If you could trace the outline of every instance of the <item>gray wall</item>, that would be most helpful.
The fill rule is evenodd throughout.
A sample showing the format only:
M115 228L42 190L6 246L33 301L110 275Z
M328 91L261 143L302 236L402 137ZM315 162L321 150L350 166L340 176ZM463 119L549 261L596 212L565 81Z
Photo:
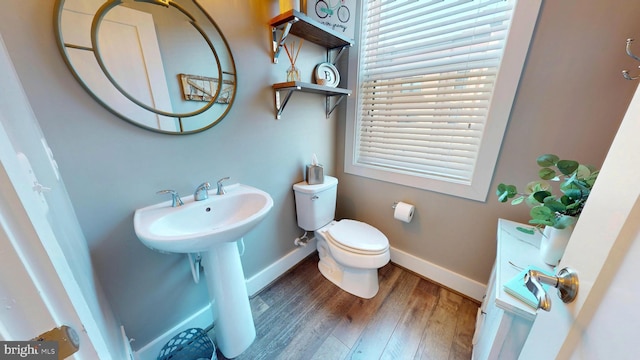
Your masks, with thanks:
M158 254L141 245L133 233L132 213L137 208L165 200L155 195L157 189L172 188L187 195L201 182L230 176L232 180L261 188L271 194L276 204L267 219L245 238L246 250L242 263L249 278L293 249L293 239L302 233L296 226L291 184L301 180L303 167L314 151L330 173L340 178L338 215L373 223L388 235L392 245L462 275L485 283L494 257L496 219L502 217L525 221L527 210L497 203L492 193L486 204L343 174L344 121L324 118L324 98L310 94L294 94L280 121L274 120L271 83L283 81L287 63L285 56L278 65L271 64L269 22L276 1L230 1L208 0L203 2L227 37L238 68L238 90L236 103L226 119L208 131L190 136L169 136L143 130L117 118L97 104L75 81L56 48L52 24L53 0L14 0L4 3L0 18L0 30L41 127L55 154L80 223L87 239L95 266L109 301L138 348L200 308L208 301L205 284L194 285L184 256ZM637 67L623 52L625 38L639 35L640 3L624 1L545 1L493 182L507 181L523 185L535 176L535 156L546 151L600 165L637 83L621 79L620 69ZM410 225L391 220L390 204L397 200L416 203L418 211ZM314 65L323 60L323 50L306 42L300 60L302 73L310 76Z
M264 222L245 238L246 251L242 259L246 277L252 276L295 248L292 241L303 233L296 225L292 184L302 180L304 164L310 162L312 153L316 152L330 175L334 173L336 120L324 118L324 97L312 94L294 94L280 120L275 120L271 84L284 81L288 61L285 55L277 65L271 62L269 19L274 16L269 3L262 1L239 2L203 1L204 7L209 10L229 41L238 68L238 91L235 105L224 120L206 132L187 136L172 136L146 131L117 118L94 101L79 85L66 67L56 46L52 21L55 1L22 0L4 2L0 17L0 30L32 106L57 160L80 223L89 245L96 270L114 311L123 323L129 336L135 338L134 349L141 346L203 307L208 300L206 284L193 284L186 256L160 254L144 247L134 234L132 220L133 210L168 199L154 194L159 189L172 188L187 196L203 181L214 181L229 175L232 181L255 186L270 193L274 200L274 207ZM310 79L313 66L324 59L324 50L306 41L299 59L301 71Z
M620 72L626 68L636 75L638 63L627 57L624 50L626 38L640 36L640 2L589 0L554 1L544 1L496 168L487 202L478 202L373 180L343 173L344 122L340 121L337 143L337 167L340 180L338 208L341 216L355 218L378 226L389 238L392 246L482 283L487 282L495 256L495 236L498 217L527 223L529 218L526 206L516 207L498 202L494 190L501 181L522 186L537 178L536 157L545 153L555 153L562 157L600 166L605 156L637 84L623 79ZM416 205L416 215L410 224L392 220L392 201L406 201Z

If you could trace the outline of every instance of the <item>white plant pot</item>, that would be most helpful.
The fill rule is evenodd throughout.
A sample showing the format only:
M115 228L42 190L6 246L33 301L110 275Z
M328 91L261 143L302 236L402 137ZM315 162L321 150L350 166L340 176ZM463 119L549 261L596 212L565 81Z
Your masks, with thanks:
M545 263L553 266L557 266L564 253L574 228L573 225L563 229L557 229L547 225L544 230L540 245L540 256Z

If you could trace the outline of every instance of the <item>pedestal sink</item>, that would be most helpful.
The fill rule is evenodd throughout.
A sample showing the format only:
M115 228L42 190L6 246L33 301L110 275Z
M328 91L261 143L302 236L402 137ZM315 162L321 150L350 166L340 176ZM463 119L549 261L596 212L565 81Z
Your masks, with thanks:
M237 242L263 219L273 206L273 201L269 194L261 190L241 184L225 186L226 195L215 195L215 191L210 190L208 199L196 202L192 196L182 198L184 205L177 207L171 207L171 200L136 210L134 216L134 226L137 237L148 247L161 252L180 253L202 253L206 281L214 306L214 316L217 315L215 330L218 347L227 358L234 358L248 348L255 338L256 333L248 298Z

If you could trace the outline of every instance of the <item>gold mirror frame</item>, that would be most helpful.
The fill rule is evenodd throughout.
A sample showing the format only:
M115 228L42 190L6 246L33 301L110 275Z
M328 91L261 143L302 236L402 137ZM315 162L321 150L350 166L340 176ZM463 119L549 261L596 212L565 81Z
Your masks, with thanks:
M217 25L204 9L194 0L96 0L92 3L85 0L56 0L54 19L58 46L65 61L74 76L90 95L112 113L129 122L146 129L166 134L191 134L211 128L227 115L235 99L237 87L236 70L232 54L227 42ZM154 12L169 11L178 12L179 16L166 13L159 14L176 22L178 17L186 19L183 23L202 37L192 43L207 43L195 52L194 58L204 51L209 54L191 62L209 64L208 59L214 60L215 66L206 65L204 70L196 70L197 75L187 75L176 69L176 65L188 64L189 55L165 48L160 52L160 39L154 39L158 56L146 56L159 64L161 75L156 74L155 81L166 78L166 84L162 84L160 94L164 85L163 103L169 110L156 106L156 99L147 99L149 104L133 95L114 76L105 61L99 39L101 26L109 12L122 4L129 12L136 6L152 6ZM156 92L146 71L154 66L140 66L145 72L146 79L140 83L150 87L149 93ZM162 59L168 55L174 66L165 70ZM154 38L156 29L160 26L154 17L154 23L150 26L153 30L147 38ZM127 78L128 86L138 87L136 83ZM182 45L191 42L177 36ZM84 27L84 31L76 32L76 26ZM65 35L79 42L66 41ZM187 110L173 112L173 107ZM90 34L85 33L90 24ZM185 62L179 56L187 56Z

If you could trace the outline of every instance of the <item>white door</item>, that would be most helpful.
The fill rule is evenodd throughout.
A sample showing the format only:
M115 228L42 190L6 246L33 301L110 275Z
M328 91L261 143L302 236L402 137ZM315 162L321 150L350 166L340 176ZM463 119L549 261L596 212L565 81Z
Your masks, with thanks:
M553 291L551 312L539 311L530 334L519 359L640 359L640 350L637 346L640 317L638 275L640 271L640 192L640 110L640 89L634 96L607 156L596 184L570 240L565 254L558 268L567 266L577 270L579 278L579 290L577 300L565 305Z
M127 346L93 271L89 250L50 151L47 147L0 35L0 146L0 339L26 341L63 324L70 326L79 334L80 348L74 359L127 359Z
M43 210L38 199L29 195L23 198L19 194L26 194L30 191L28 178L21 173L22 169L3 126L5 119L0 112L0 181L2 185L0 189L0 253L2 260L0 264L0 294L3 310L0 314L0 340L24 341L29 340L47 331L62 325L70 326L78 333L82 351L76 355L78 359L97 358L97 350L87 333L83 331L83 322L73 305L52 263L46 250L40 242L41 237L45 238L52 234L46 225L46 217L35 215ZM29 219L28 212L36 216L35 223Z

